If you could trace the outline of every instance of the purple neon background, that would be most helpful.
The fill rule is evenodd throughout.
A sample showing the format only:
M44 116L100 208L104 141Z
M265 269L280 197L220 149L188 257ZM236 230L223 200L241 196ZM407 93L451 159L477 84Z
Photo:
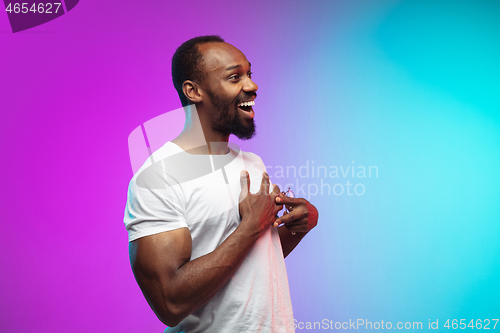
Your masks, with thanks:
M455 86L425 77L422 68L401 63L401 55L390 49L398 40L396 32L418 45L416 38L390 26L397 20L406 21L409 1L327 1L314 3L306 1L194 2L81 1L72 11L49 23L12 35L6 14L0 14L0 108L2 120L0 144L3 190L0 203L3 238L0 244L0 332L161 332L164 327L152 313L135 282L129 266L127 236L122 222L127 186L131 171L126 138L137 126L180 105L170 79L170 58L178 44L195 35L218 34L242 50L252 63L259 90L256 107L257 138L239 145L262 156L267 165L303 165L307 160L329 165L350 165L352 159L363 165L379 165L381 178L367 181L367 194L359 198L314 197L320 211L320 225L287 260L295 317L303 321L327 318L341 321L358 318L428 322L426 318L491 318L498 313L499 273L494 264L500 254L498 242L499 132L497 82L487 75L498 73L498 64L477 72L486 73L477 80L454 79ZM498 23L480 35L493 48L484 54L497 56ZM478 21L488 23L490 6L479 7ZM439 42L424 48L435 61ZM476 14L474 5L459 7L468 15ZM470 58L488 67L490 58ZM429 37L440 31L414 31ZM415 13L416 23L430 8ZM482 40L463 34L460 41ZM468 81L478 92L468 96ZM479 173L470 160L482 164ZM386 44L383 52L372 43ZM447 67L437 61L436 70ZM444 17L446 25L454 18ZM383 62L392 56L394 63ZM380 34L379 24L387 31Z
M283 47L300 46L291 44L293 33L300 33L301 28L276 22L276 16L284 15L282 4L250 4L243 2L221 2L215 6L206 1L184 7L176 2L147 2L125 1L115 2L81 1L75 9L58 19L25 32L11 34L6 15L0 20L1 42L2 47L0 77L2 124L1 139L3 187L2 204L2 227L4 235L0 248L4 254L1 259L0 325L2 332L160 332L164 327L150 310L135 282L129 266L127 235L122 222L127 185L131 172L127 146L127 137L133 129L145 121L181 106L170 80L170 59L177 46L190 37L205 34L219 34L243 50L255 65L253 70L271 75L277 62L263 52L284 56ZM253 146L258 147L271 129L266 123L271 120L262 113L259 117L260 137ZM263 92L272 82L260 86Z

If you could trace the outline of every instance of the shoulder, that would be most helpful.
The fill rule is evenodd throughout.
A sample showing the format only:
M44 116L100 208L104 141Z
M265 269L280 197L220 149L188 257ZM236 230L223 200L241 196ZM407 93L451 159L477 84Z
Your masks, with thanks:
M265 165L261 157L254 153L241 151L242 157L246 167L249 168L254 168L260 170L265 171Z
M139 174L144 170L159 162L177 154L178 154L184 151L176 145L170 141L168 141L162 146L158 149L150 154L150 155L147 159L137 171L134 175L135 178Z
M149 190L158 189L164 189L167 184L172 185L176 183L175 178L173 176L173 172L169 171L175 163L170 163L176 156L183 152L178 146L169 141L157 150L153 152L133 176L129 184L129 189L132 189L136 187Z

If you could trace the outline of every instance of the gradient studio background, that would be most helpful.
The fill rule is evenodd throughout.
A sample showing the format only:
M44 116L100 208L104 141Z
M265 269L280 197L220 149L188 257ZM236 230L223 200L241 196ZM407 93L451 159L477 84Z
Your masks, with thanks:
M151 311L136 284L129 266L127 236L122 220L131 170L127 144L128 135L141 123L181 106L170 79L170 59L177 46L187 39L201 34L218 34L242 50L253 64L254 78L259 87L256 111L258 134L254 140L240 145L261 155L267 166L361 166L378 166L378 178L300 178L300 184L364 184L364 195L310 195L320 212L319 224L286 261L295 316L298 321L366 319L370 321L421 321L427 331L428 320L465 319L500 318L500 175L500 3L496 1L256 1L248 2L80 1L70 13L38 27L13 35L6 14L0 14L0 105L1 115L0 148L3 185L0 200L2 239L0 243L0 332L162 332L164 327ZM297 182L291 174L274 182Z

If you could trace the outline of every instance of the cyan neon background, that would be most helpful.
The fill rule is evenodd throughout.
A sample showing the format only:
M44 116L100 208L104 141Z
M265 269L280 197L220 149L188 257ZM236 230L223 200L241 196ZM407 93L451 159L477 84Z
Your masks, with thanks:
M259 87L256 109L257 135L252 141L238 144L260 155L268 166L302 166L308 162L328 166L378 166L379 175L368 179L323 179L329 183L362 182L367 190L363 196L314 195L310 199L320 210L319 224L286 260L296 320L306 322L326 319L343 322L360 318L375 322L421 321L426 331L429 320L439 319L440 332L445 320L500 318L500 3L496 1L194 1L87 1L57 20L13 35L6 14L0 14L0 150L3 184L1 188L0 332L162 332L164 327L149 308L135 282L129 266L127 236L122 221L128 181L132 177L126 138L137 125L180 106L170 78L170 59L177 46L190 37L217 33L243 51L252 63L255 80ZM319 177L299 181L319 184ZM273 179L282 184L296 179Z

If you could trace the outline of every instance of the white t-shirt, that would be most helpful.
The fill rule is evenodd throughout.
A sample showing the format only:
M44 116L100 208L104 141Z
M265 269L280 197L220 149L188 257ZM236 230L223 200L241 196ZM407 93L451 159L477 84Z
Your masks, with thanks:
M237 227L241 221L239 213L240 175L241 170L248 170L250 177L252 194L258 192L265 167L261 159L257 155L232 149L227 155L190 155L172 142L168 142L156 151L134 176L130 182L124 220L130 241L146 236L185 227L189 228L192 239L192 260L211 252L221 244ZM271 227L256 242L234 275L220 291L207 303L195 312L184 319L178 326L169 328L164 332L293 332L293 316L286 271L279 235L276 229Z

